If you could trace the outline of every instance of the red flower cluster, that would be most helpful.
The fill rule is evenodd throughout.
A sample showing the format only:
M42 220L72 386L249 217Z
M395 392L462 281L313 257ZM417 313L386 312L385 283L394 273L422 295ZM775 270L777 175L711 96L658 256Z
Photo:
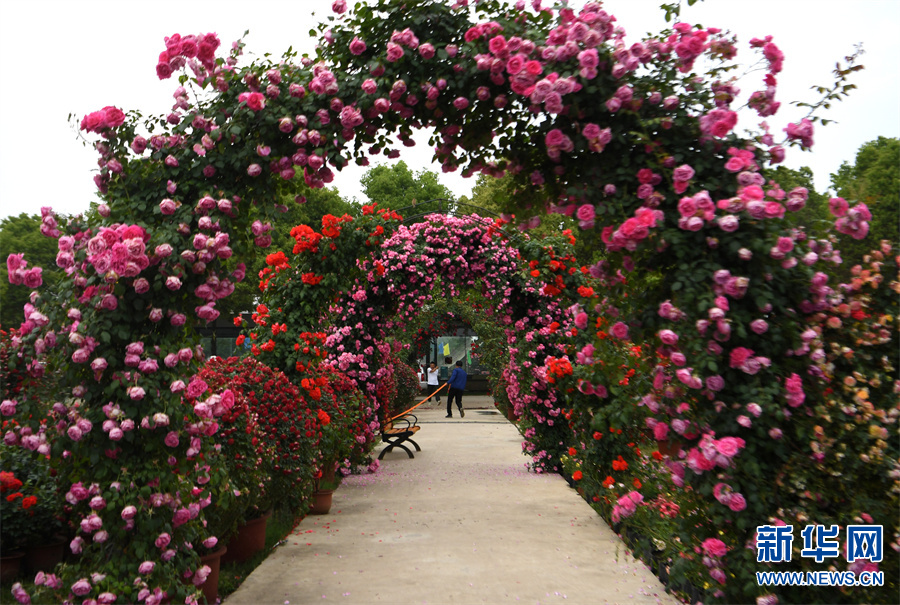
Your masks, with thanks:
M555 383L556 380L572 374L573 370L571 363L566 359L557 359L553 357L548 357L547 364L549 367L547 379L549 383Z
M0 471L0 493L4 493L8 491L14 491L19 489L23 485L22 481L15 477L14 473L6 471Z
M338 237L341 232L340 227L341 223L348 222L352 222L353 218L346 214L339 218L329 214L322 217L322 233L323 235L333 239Z
M296 242L293 248L293 254L298 254L305 251L318 252L318 244L322 237L322 235L316 232L310 227L306 225L298 225L291 229L290 234Z
M316 401L321 400L322 396L321 387L327 384L328 380L327 377L321 376L316 378L303 378L301 381L301 385L309 394L310 398Z
M320 283L324 278L324 276L318 275L312 272L308 272L310 273L305 273L301 276L303 283L310 285L316 285Z

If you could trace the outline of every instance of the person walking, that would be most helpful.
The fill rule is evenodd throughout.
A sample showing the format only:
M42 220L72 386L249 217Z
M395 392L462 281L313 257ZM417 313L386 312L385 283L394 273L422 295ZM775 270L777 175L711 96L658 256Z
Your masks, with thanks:
M435 362L431 362L429 367L426 371L427 377L427 383L429 392L428 397L432 396L440 388L439 375L439 370ZM440 404L441 402L441 398L439 394L435 396L435 401Z
M456 366L448 379L449 389L447 411L447 418L452 418L452 403L455 396L457 405L461 417L465 417L465 412L463 408L461 398L467 382L467 374L462 368L463 364L461 360L456 362Z

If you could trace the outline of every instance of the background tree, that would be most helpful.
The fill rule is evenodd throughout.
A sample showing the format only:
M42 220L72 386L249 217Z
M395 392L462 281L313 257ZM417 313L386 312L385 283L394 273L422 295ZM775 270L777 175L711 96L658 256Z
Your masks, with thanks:
M453 199L453 193L445 186L438 181L437 173L424 169L414 174L404 161L400 161L392 166L378 165L368 170L362 177L363 192L371 203L376 203L383 208L399 209L413 204L435 199Z
M828 196L815 191L812 170L806 165L797 170L780 165L775 168L766 172L766 176L771 180L777 182L782 189L787 193L798 187L806 188L809 193L807 204L808 212L787 214L789 222L798 227L802 227L810 236L823 237L832 230L834 219L828 208Z
M30 267L39 266L43 268L42 274L45 286L55 284L62 272L58 269L55 261L58 250L56 240L42 235L40 231L41 216L22 213L17 216L10 216L0 220L0 254L4 258L13 253L24 253ZM6 262L0 266L0 323L5 327L18 327L24 319L22 307L28 302L31 289L24 285L13 285L9 283Z
M867 238L855 240L848 236L840 235L840 247L846 271L862 261L862 257L881 240L886 239L895 243L900 241L900 174L900 139L883 137L864 143L858 150L853 165L845 161L835 174L831 174L831 185L837 196L842 197L851 202L865 202L873 216Z

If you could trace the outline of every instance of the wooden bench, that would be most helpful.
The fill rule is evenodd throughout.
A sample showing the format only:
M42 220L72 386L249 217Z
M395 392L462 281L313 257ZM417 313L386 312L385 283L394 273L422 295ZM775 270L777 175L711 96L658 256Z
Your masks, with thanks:
M420 447L411 437L417 433L421 427L417 425L417 417L412 414L406 414L394 418L385 420L382 425L381 434L383 442L388 443L388 446L382 450L378 457L379 460L383 459L384 455L397 447L404 450L408 454L409 458L414 458L412 451L403 444L409 442L414 446L416 451L421 451Z

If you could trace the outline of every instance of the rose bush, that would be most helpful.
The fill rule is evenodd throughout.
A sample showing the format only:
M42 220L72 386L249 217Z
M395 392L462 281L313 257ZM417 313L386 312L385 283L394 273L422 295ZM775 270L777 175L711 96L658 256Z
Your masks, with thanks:
M237 501L234 506L235 520L254 518L262 514L274 505L269 493L275 461L280 453L276 451L275 444L261 426L257 410L259 397L266 395L264 386L256 377L254 360L246 360L214 358L208 360L200 372L200 377L214 389L229 389L235 394L235 402L231 409L220 417L220 430L213 436L231 487L236 494Z

